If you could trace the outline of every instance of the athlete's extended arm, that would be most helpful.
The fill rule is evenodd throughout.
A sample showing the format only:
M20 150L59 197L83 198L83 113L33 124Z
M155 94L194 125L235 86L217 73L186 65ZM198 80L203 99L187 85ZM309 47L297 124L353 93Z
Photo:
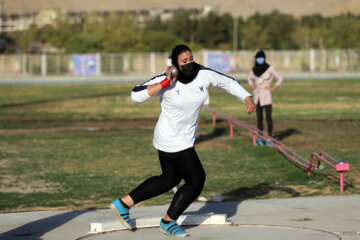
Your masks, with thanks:
M256 111L256 106L252 99L252 98L251 94L244 89L239 83L232 78L223 74L215 73L214 72L209 70L208 74L211 74L212 78L212 84L214 87L222 89L231 94L235 96L245 103L245 111L250 114Z

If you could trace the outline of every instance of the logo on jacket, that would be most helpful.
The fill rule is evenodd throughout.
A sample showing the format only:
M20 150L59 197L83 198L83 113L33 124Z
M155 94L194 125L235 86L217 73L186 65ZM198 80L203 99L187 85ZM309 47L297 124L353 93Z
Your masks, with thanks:
M200 91L203 92L204 90L203 86L199 86Z
M179 94L180 90L175 90L179 96Z

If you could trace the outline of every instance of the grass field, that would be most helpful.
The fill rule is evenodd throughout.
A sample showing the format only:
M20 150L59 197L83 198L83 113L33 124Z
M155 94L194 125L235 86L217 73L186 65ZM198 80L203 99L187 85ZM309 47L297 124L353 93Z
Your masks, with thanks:
M133 84L109 84L77 85L64 85L0 86L0 212L49 209L100 208L107 207L112 200L127 193L148 177L161 173L156 151L152 146L153 129L160 111L159 100L155 98L144 104L131 103L130 94ZM196 148L204 166L207 176L205 187L201 195L209 199L212 194L222 193L227 201L250 199L283 198L306 196L333 195L339 194L339 176L334 170L326 167L307 176L306 171L300 168L281 154L268 147L252 147L251 134L235 126L235 138L230 140L228 123L219 119L216 128L212 126L210 113L203 110L197 135ZM345 176L345 194L360 194L360 152L359 148L360 136L360 80L347 80L345 81L286 81L274 93L273 117L275 137L308 160L311 152L325 151L338 159L349 161L351 169ZM243 104L234 97L211 87L211 107L254 125L257 117L245 113ZM165 204L170 203L173 193L169 192L140 204L144 205ZM241 83L248 89L247 84Z

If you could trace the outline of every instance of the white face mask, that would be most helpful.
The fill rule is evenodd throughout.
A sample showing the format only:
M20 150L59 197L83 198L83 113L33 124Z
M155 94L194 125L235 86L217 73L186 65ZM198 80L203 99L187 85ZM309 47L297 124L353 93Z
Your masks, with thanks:
M262 57L258 57L257 59L256 57L256 62L261 65L264 64L265 60L266 59Z

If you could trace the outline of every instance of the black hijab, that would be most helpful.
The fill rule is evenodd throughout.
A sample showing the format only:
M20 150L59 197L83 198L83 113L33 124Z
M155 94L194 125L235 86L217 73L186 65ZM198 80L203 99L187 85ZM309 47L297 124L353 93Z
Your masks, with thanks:
M256 58L261 57L263 57L266 61L266 57L264 51L260 50L256 53L255 58L255 65L252 70L253 70L254 74L258 77L260 77L270 66L265 60L263 64L259 64L256 62Z
M192 52L190 48L188 46L181 44L176 46L175 46L171 52L171 56L172 64L177 68L178 72L177 80L184 84L190 83L197 75L201 66L200 64L195 63L196 65L192 75L188 77L184 76L182 73L178 64L178 55L179 55L184 52L188 51Z

